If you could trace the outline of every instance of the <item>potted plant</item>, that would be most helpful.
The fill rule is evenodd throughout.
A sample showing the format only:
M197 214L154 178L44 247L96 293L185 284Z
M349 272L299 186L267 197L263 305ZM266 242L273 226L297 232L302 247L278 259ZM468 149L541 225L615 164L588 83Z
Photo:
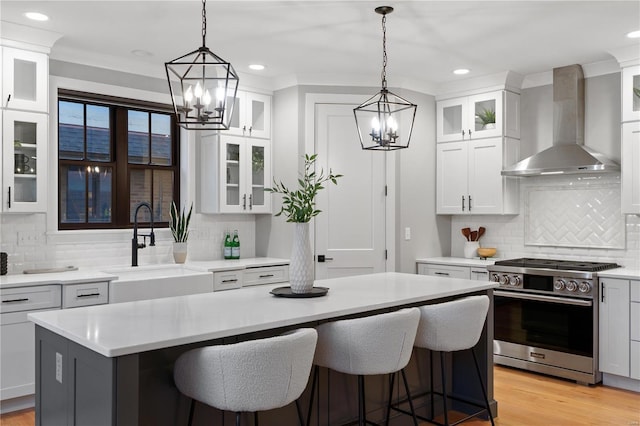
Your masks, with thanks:
M315 207L315 199L319 191L325 188L323 184L329 181L335 185L342 175L333 173L331 168L326 176L323 170L316 174L315 163L317 159L317 154L309 155L305 154L304 174L298 179L298 187L295 191L290 189L281 182L277 183L274 178L274 187L266 188L265 191L282 195L283 202L280 211L274 215L280 217L283 213L287 218L287 222L295 223L293 246L290 262L290 284L292 293L307 293L312 291L314 278L313 267L313 259L309 237L309 221L322 212Z
M193 207L193 203L191 204L190 209L186 216L184 208L179 213L175 202L172 201L170 212L170 218L169 225L174 239L173 250L174 261L177 263L184 263L187 256L187 242L189 234L189 226Z
M491 129L495 128L496 115L494 110L490 108L488 109L485 108L480 112L476 114L476 117L482 124L483 129Z

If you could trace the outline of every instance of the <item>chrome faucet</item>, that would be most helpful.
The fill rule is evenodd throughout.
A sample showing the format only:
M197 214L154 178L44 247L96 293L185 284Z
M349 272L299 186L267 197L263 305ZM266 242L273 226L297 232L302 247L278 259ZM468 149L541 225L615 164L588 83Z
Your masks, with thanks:
M140 202L136 207L134 215L134 228L132 242L132 266L138 266L138 249L146 248L146 237L150 238L149 246L155 246L155 237L153 229L154 226L153 221L153 210L150 204L146 202ZM138 243L138 225L137 221L139 209L146 206L150 213L150 226L151 226L149 234L140 234L143 238L143 244Z

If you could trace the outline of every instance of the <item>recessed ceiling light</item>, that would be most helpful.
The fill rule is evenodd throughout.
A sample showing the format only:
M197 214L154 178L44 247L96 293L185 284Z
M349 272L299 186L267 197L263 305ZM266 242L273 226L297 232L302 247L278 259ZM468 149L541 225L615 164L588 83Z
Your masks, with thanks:
M471 71L469 69L461 68L462 69L457 69L452 72L457 75L462 75L467 74Z
M265 69L265 66L261 64L252 64L248 67L252 70L260 71Z
M629 38L640 38L640 30L638 31L633 31L628 33L627 36Z
M139 57L149 57L154 55L150 52L145 50L138 49L130 51L132 54Z
M29 19L37 21L46 21L50 18L48 16L38 12L28 12L24 14L28 19Z

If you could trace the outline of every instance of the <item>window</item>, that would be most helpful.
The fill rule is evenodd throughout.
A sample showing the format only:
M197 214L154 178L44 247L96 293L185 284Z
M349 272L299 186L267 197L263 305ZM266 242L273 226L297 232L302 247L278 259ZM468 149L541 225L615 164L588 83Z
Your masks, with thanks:
M124 99L60 90L58 100L58 111L59 229L96 229L127 228L133 226L135 207L142 201L150 202L154 211L154 223L167 226L171 201L179 199L179 133L170 106L160 105ZM141 209L138 218L139 223L149 222L150 218L147 209Z

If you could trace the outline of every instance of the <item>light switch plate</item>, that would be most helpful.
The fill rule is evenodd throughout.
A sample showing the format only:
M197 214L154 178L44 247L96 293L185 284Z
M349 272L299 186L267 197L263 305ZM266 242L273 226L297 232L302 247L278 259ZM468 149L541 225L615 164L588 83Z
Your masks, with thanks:
M407 240L407 241L411 239L411 231L410 227L405 227L405 240Z

